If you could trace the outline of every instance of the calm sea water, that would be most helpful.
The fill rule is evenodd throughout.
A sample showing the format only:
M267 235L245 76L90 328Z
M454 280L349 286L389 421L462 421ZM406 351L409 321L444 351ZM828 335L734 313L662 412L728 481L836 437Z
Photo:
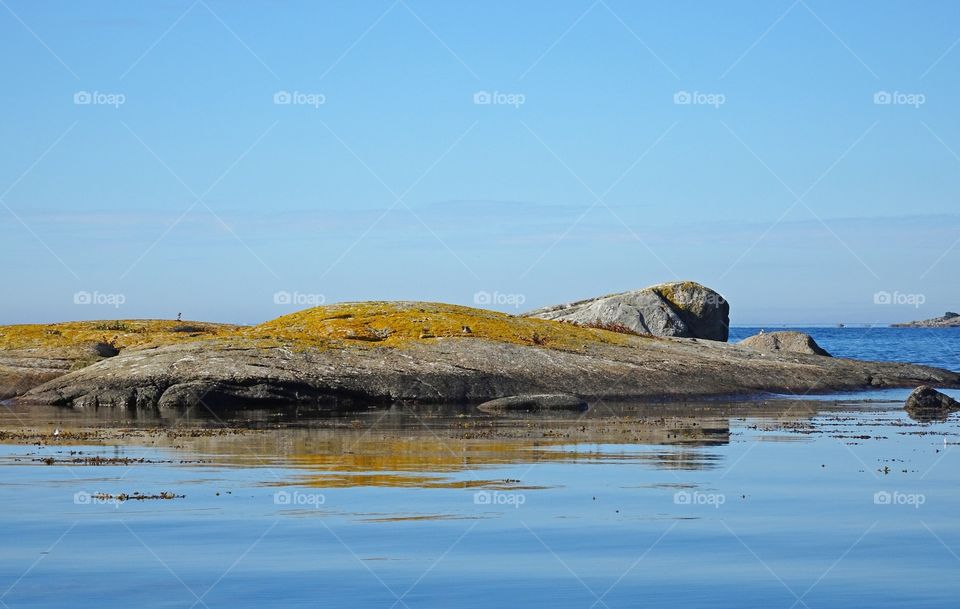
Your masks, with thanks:
M780 330L790 330L808 333L825 349L834 356L881 361L897 361L936 366L956 371L960 370L960 328L936 328L844 327L781 327L769 326L762 329L768 332ZM761 327L733 326L730 330L730 342L736 342L759 332Z
M402 409L219 435L219 421L176 421L180 433L157 432L145 421L108 422L57 411L3 411L0 420L0 502L0 608L255 607L552 607L957 607L960 596L960 426L955 416L942 423L919 424L902 413L902 390L801 401L596 409L583 419L492 419L455 409L426 412ZM809 328L823 346L837 355L897 359L960 368L956 331ZM119 501L99 494L137 493L185 495L169 500ZM92 456L130 460L89 465ZM735 328L734 336L753 334L751 329Z

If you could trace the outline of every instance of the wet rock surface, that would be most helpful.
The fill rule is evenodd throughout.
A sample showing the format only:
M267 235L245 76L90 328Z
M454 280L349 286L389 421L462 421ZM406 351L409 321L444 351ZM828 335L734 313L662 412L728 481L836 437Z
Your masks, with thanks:
M960 410L960 402L940 392L929 386L924 385L916 388L906 400L904 407L907 412L913 419L924 422L943 421L952 413Z

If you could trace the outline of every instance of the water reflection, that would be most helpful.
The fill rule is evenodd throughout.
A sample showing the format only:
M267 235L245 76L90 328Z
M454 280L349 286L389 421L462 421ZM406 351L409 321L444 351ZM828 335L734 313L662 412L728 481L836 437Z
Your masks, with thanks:
M224 465L282 467L287 474L275 483L327 488L382 487L523 489L523 481L483 476L485 470L511 465L618 462L656 469L682 471L711 470L722 466L723 457L714 448L730 444L732 435L750 429L763 431L759 438L771 440L800 439L815 427L815 419L839 410L850 411L851 403L819 400L664 404L604 404L585 413L560 413L490 417L468 406L396 407L337 416L308 416L296 411L245 411L237 415L195 412L118 418L114 411L81 412L56 409L8 409L0 419L0 441L55 446L149 446L190 451L205 461Z

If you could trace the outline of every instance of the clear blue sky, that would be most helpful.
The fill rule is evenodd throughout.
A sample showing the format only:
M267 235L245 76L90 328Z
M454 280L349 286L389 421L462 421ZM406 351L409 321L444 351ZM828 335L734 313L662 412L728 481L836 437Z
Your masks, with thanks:
M960 308L957 268L960 261L960 80L960 4L953 2L630 2L622 0L552 2L233 2L217 1L99 2L0 0L0 200L0 251L5 289L0 323L124 317L162 317L257 322L319 300L412 299L472 304L477 292L497 293L496 308L511 311L688 277L714 287L731 301L733 323L886 322L931 316ZM82 291L105 304L74 304ZM874 304L877 292L890 292L894 304ZM276 292L295 293L290 304L275 304ZM474 102L482 91L500 93L488 104ZM283 91L298 94L289 105L274 100ZM118 308L106 303L113 294L123 295ZM878 91L897 95L874 103Z

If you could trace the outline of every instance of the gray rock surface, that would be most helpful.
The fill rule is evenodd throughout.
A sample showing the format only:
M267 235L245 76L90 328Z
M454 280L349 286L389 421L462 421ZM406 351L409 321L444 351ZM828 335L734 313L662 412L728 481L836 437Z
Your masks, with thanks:
M727 341L729 331L729 304L720 294L695 282L686 281L667 283L632 291L542 308L526 313L527 317L564 321L585 325L610 326L621 326L638 333L651 334L655 336L697 338L718 341Z
M792 353L760 353L754 349L721 342L626 336L624 345L594 343L573 351L463 337L424 340L402 348L354 347L331 349L243 346L212 340L138 349L123 349L120 354L51 380L21 396L17 401L89 409L104 408L153 409L270 407L297 404L336 408L403 402L422 403L478 403L508 396L567 393L588 401L603 399L649 401L680 400L704 397L757 395L768 392L805 393L922 385L960 387L960 374L934 368L896 363L876 363Z
M749 347L765 353L780 352L797 353L830 357L829 353L818 345L811 336L805 333L790 331L778 331L757 334L740 341L741 346Z
M585 411L589 407L585 401L576 396L567 394L530 394L505 397L492 400L483 403L478 406L479 410L490 413L497 413L515 411L535 412L539 411L564 410Z
M32 388L52 379L89 365L107 357L113 357L120 352L109 343L89 342L62 348L34 348L11 350L0 350L0 399L6 399L20 395Z
M924 385L916 388L906 400L904 408L911 417L919 421L944 421L950 413L960 411L960 402L940 392L929 386Z
M948 327L960 327L960 314L948 311L942 316L930 319L896 324L892 324L892 327L916 327L925 328Z
M23 351L0 353L0 399L5 399L19 395L47 381L67 373L70 369L72 363L67 360L58 360L27 353Z
M88 344L64 349L37 348L10 350L0 350L0 399L5 399L20 395L32 388L50 380L68 373L72 370L81 368L102 358Z

